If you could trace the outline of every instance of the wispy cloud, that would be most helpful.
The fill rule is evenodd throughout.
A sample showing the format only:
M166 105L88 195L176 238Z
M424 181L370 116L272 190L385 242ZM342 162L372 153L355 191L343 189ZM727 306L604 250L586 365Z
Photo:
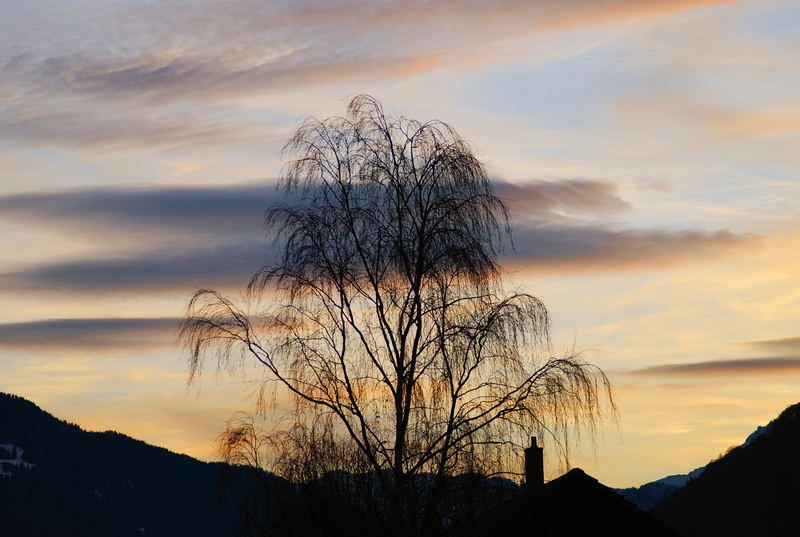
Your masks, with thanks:
M756 247L760 241L756 235L740 234L726 230L712 231L693 230L633 229L615 231L599 226L566 226L550 225L546 224L518 227L515 234L516 251L509 261L516 268L527 270L564 271L576 271L657 269L672 265L689 263L702 264L720 256Z
M88 234L137 230L167 233L171 231L206 235L213 234L227 235L260 233L264 211L274 204L297 202L275 186L276 181L254 184L196 187L152 187L142 186L77 189L59 191L22 193L0 196L0 218L10 218L30 225L51 227L55 223ZM560 180L536 180L518 184L494 180L495 193L507 202L515 216L523 221L552 222L585 217L610 215L630 209L629 203L620 197L615 183L578 179Z
M195 287L243 285L254 271L275 261L275 247L264 237L263 212L274 203L288 201L284 193L267 184L218 187L150 188L109 188L21 194L0 197L0 214L23 224L76 233L90 240L114 238L114 254L97 253L93 258L54 262L0 275L0 287L6 290L89 291L97 292L190 289ZM713 257L755 246L757 237L725 231L643 229L611 230L601 222L587 223L578 217L625 210L629 205L617 194L615 184L573 179L562 181L538 181L517 185L498 183L498 194L508 197L515 215L527 215L517 219L514 232L515 250L506 252L506 263L523 270L595 271L652 269L682 263L705 262ZM128 254L120 254L126 244L130 246Z
M607 215L631 209L630 204L619 196L619 187L613 182L580 179L549 180L536 180L519 184L502 181L494 181L495 193L507 202L518 217L548 220L560 215Z
M259 241L245 242L233 241L222 246L185 248L166 247L162 249L116 258L101 258L48 264L17 272L0 274L0 289L9 292L43 291L65 293L90 291L100 293L151 291L179 291L188 293L195 288L205 287L244 286L255 271L275 261L275 256L264 239Z
M635 21L722 2L718 0L672 0L655 3L623 0L549 2L454 0L414 3L392 0L375 4L354 1L297 3L242 0L205 2L200 10L196 4L175 0L162 2L82 6L81 2L53 6L46 14L20 9L9 12L0 32L0 72L0 140L71 147L168 147L224 143L264 135L247 123L209 118L207 107L210 100L227 105L240 98L313 85L407 77L448 66L492 62L519 49L512 42L558 29Z
M136 253L126 257L94 259L48 264L12 273L0 274L0 289L21 292L36 290L67 292L133 292L145 290L190 290L195 287L244 285L255 271L276 261L276 252L265 238L255 238L248 242L236 241L211 247L199 245L177 249L172 247ZM517 270L580 272L646 270L690 262L703 263L717 256L751 247L756 239L725 231L713 233L697 231L676 232L666 231L610 231L599 228L584 227L578 228L543 227L518 229L515 235L515 250L507 253L504 263Z
M106 31L117 31L118 45L101 54L96 51L55 49L56 35L31 50L19 52L7 59L4 71L41 89L94 94L158 94L167 100L205 93L222 94L261 91L271 86L335 81L343 76L389 76L398 71L408 72L407 64L414 64L421 71L437 66L436 57L458 62L477 53L485 54L488 46L554 29L636 21L703 6L729 2L722 0L672 0L648 4L633 0L573 0L562 2L451 0L410 4L395 0L372 4L357 1L289 3L236 0L205 3L201 11L182 1L168 1L155 4L118 6L102 10L88 10L81 15L84 21L62 26L62 32L77 31L80 26L105 25ZM97 39L102 38L102 31L94 30Z
M765 350L769 350L775 352L790 353L800 355L800 337L789 337L785 338L744 342L743 345L749 346Z
M21 349L91 349L108 351L116 349L124 352L164 346L174 343L180 320L175 318L84 318L80 319L51 319L28 322L0 324L0 348Z
M286 195L272 184L265 184L206 187L129 187L76 189L57 192L38 192L0 196L0 214L2 218L12 219L29 226L52 228L56 226L90 236L124 233L129 234L146 233L149 241L160 235L189 234L206 236L213 235L222 236L235 240L243 234L253 236L262 235L264 211L273 204L286 201Z
M207 113L193 114L162 110L148 111L108 105L101 108L94 107L89 103L63 103L56 105L39 102L31 102L4 107L0 99L0 140L23 144L45 144L71 148L138 149L144 148L179 149L192 147L225 146L262 143L273 139L272 135L250 122L210 118Z
M675 364L668 364L649 367L629 372L634 375L657 376L702 376L751 374L786 372L800 370L800 357L766 357L762 358L755 358L735 360L722 360Z

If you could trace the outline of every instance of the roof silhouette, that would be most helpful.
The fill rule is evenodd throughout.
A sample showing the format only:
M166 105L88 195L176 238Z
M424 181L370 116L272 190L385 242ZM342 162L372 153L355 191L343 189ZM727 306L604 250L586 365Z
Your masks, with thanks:
M531 537L562 537L599 535L613 537L681 537L678 533L581 470L576 468L558 478L491 509L481 516L448 534L453 537L482 537L486 536Z

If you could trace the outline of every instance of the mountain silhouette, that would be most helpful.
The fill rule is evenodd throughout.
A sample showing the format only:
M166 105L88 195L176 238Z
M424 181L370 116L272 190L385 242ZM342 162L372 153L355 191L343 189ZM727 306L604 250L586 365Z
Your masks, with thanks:
M800 402L787 408L765 428L760 428L741 446L732 449L719 459L708 464L700 475L655 505L650 511L688 537L729 537L763 535L775 537L800 535L800 513L797 490L800 485Z
M699 467L686 474L678 474L672 475L650 482L644 484L638 487L633 487L614 490L633 503L642 509L648 510L658 502L676 491L687 484L688 481L697 477L704 471L705 467Z
M219 486L223 464L204 462L151 445L116 432L87 432L77 426L58 419L24 398L0 392L0 535L19 536L101 537L213 535L223 537L235 534L241 500L248 487L254 487L242 471L236 487L224 494Z

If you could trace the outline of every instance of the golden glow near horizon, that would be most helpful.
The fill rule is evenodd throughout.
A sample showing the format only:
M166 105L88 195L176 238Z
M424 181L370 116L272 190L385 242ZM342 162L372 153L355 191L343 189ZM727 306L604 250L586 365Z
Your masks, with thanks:
M206 375L200 390L187 389L185 357L175 343L177 326L193 288L220 287L235 295L273 253L262 235L262 210L281 197L273 186L281 168L280 148L302 117L341 114L349 95L372 93L392 111L416 118L445 120L472 142L512 209L516 249L503 252L508 288L521 288L543 298L553 317L555 351L584 350L614 381L621 419L578 447L573 462L611 486L630 486L701 466L800 399L800 247L800 113L798 65L800 7L791 1L667 1L463 2L352 4L345 2L213 2L190 16L173 0L152 4L123 0L110 6L95 0L49 1L10 6L0 24L0 338L0 390L24 395L58 416L92 429L111 429L202 458L213 458L215 435L236 410L246 409L257 384L227 375Z

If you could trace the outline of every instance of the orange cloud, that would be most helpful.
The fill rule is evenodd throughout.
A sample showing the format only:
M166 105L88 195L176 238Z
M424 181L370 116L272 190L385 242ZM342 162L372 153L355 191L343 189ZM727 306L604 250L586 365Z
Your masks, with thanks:
M4 120L0 128L0 140L70 147L94 146L117 149L125 147L183 148L189 145L264 143L270 135L245 122L222 121L209 112L179 113L169 107L243 97L322 84L410 77L449 66L476 67L528 49L514 41L562 29L613 23L628 23L729 0L676 0L653 2L630 0L574 0L561 2L449 0L434 2L345 3L332 7L326 1L282 8L252 0L236 0L228 2L210 2L189 15L183 3L167 2L146 6L124 5L105 10L86 10L75 24L91 27L105 43L112 35L117 47L76 48L63 44L76 42L73 25L56 25L56 32L38 35L35 31L42 23L33 24L27 45L8 47L23 53L0 53L0 94L11 96L0 107ZM48 17L71 18L55 10ZM25 28L25 20L12 25ZM119 21L131 22L121 29Z
M449 0L439 2L411 3L400 1L330 7L326 3L282 10L260 2L240 1L208 4L202 12L187 16L183 5L148 6L146 13L128 5L120 14L143 21L159 19L158 32L148 31L148 39L115 56L47 49L16 58L2 67L3 74L15 77L15 84L31 84L48 93L97 94L113 97L156 93L163 100L183 99L188 95L253 93L276 86L331 82L354 76L410 76L438 68L449 61L462 62L496 44L565 28L641 20L708 5L727 3L731 0L676 0L646 3L637 0L571 1L558 2ZM95 24L113 27L113 21L94 20Z
M611 23L629 23L644 19L655 18L682 11L713 5L737 3L741 0L668 0L656 2L644 2L636 0L619 0L603 2L565 2L565 4L581 5L567 12L562 16L542 25L546 28L567 29Z
M785 104L779 107L771 106L767 109L743 113L721 113L711 120L711 128L721 136L730 137L763 136L777 135L800 130L800 108L795 104Z

